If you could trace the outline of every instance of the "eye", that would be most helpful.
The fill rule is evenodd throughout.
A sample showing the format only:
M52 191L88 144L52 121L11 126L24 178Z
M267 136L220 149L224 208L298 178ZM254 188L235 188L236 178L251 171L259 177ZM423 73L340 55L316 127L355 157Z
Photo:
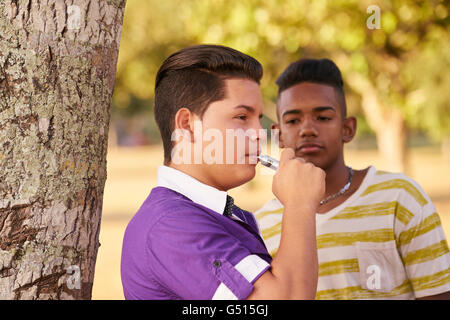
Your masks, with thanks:
M248 119L247 115L239 115L234 118L244 121L246 121Z
M318 120L321 121L327 121L331 120L331 118L323 116L318 116Z
M294 118L294 119L287 120L286 123L287 124L292 124L290 125L297 124L299 121L299 119Z

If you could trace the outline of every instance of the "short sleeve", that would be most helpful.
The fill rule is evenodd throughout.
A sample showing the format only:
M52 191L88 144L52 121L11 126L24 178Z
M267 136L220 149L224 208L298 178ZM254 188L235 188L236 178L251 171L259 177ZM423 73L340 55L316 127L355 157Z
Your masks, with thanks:
M176 299L205 300L212 299L246 299L253 290L253 283L270 267L269 263L256 254L251 253L247 247L225 228L220 224L221 215L216 217L210 213L201 211L197 208L191 211L183 208L164 215L151 229L147 239L148 252L151 263L149 267L163 290Z
M411 218L406 225L397 224L396 238L409 281L417 298L434 295L450 291L450 254L448 244L440 220L439 216L432 202L426 196L427 203L422 206L411 207Z

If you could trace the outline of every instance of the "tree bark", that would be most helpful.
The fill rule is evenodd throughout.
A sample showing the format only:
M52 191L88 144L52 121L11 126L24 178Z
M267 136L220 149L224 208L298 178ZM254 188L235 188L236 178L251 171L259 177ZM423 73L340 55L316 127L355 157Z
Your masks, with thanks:
M407 130L404 118L399 112L393 112L388 119L386 119L384 126L376 128L377 144L378 144L380 156L384 159L387 167L386 169L395 172L408 172L409 166L407 155Z
M408 133L405 120L400 110L392 107L388 107L383 105L378 98L376 90L370 81L357 74L353 73L347 77L347 83L362 97L362 107L367 120L372 129L375 131L379 153L386 165L385 169L395 172L408 172L407 146L407 141Z
M0 4L0 299L90 299L97 253L100 244L98 239L102 207L103 190L106 178L106 158L111 97L113 91L125 0L2 0Z

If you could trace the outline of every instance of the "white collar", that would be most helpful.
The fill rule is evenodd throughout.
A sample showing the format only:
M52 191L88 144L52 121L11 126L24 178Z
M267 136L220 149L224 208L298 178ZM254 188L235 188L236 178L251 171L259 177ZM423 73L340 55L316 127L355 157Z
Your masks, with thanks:
M168 188L181 194L193 201L223 215L227 199L227 192L216 189L197 180L191 176L176 169L164 165L158 166L157 179L157 186Z

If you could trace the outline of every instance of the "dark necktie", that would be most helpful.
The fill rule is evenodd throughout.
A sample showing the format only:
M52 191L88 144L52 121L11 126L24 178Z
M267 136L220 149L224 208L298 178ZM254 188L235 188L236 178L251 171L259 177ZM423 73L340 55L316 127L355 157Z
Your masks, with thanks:
M234 201L232 197L228 195L227 194L226 206L225 204L224 215L230 217L231 217L233 213Z
M243 212L240 210L235 210L235 215L242 221L239 221L244 227L246 229L250 232L263 244L264 248L266 248L264 242L257 232L255 232L255 230L253 226L249 225L245 217ZM231 218L233 214L233 207L235 207L233 198L227 194L227 198L225 207L223 215Z

